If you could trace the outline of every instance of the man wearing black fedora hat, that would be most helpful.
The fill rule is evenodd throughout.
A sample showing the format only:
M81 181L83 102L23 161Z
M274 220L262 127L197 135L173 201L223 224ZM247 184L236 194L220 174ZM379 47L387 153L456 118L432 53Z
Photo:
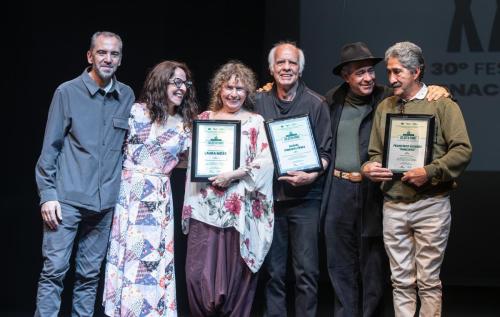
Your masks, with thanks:
M321 210L323 219L328 273L335 292L335 316L376 316L381 314L381 303L385 288L389 285L389 266L382 239L382 208L383 198L378 184L363 178L360 173L360 166L368 160L368 148L373 116L378 103L392 94L392 89L386 86L376 85L374 66L383 59L373 55L365 43L356 42L344 45L341 50L339 63L333 70L334 74L340 76L345 82L327 92L326 98L330 107L332 138L331 163L328 170ZM426 98L437 99L448 94L445 88L433 86Z

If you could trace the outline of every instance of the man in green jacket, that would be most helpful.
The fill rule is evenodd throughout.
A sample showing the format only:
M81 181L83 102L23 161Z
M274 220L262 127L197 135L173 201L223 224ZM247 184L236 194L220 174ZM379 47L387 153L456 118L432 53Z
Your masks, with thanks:
M441 316L441 282L439 276L446 246L451 222L449 193L456 185L455 180L464 171L470 160L472 149L462 114L458 105L449 98L444 98L434 101L426 100L427 87L422 81L425 66L422 51L418 46L410 42L401 42L395 44L386 51L385 58L390 84L394 91L395 96L387 98L379 104L374 116L369 148L370 161L362 165L362 174L375 182L382 182L381 188L384 195L383 218L383 235L385 247L390 260L393 288L393 299L396 316L413 316L416 310L416 301L417 287L421 305L420 316ZM432 157L422 165L406 163L411 167L403 171L399 180L396 173L382 165L386 124L386 114L408 114L429 115L434 117L434 129L429 132ZM396 145L413 147L416 145L399 141ZM410 156L414 162L418 161L419 155ZM394 151L402 159L408 157ZM391 156L386 161L393 163ZM427 123L432 127L431 120ZM406 132L399 136L406 136ZM421 133L420 137L426 137Z

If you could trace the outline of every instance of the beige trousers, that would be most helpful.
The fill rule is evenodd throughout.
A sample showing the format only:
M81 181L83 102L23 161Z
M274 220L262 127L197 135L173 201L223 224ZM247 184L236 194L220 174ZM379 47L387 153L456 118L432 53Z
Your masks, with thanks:
M415 313L417 289L421 304L419 316L428 317L441 316L442 287L439 275L449 234L451 219L451 210L449 196L435 196L412 203L394 202L385 200L383 211L383 232L385 248L390 260L391 272L391 278L393 286L393 300L396 317L413 317Z

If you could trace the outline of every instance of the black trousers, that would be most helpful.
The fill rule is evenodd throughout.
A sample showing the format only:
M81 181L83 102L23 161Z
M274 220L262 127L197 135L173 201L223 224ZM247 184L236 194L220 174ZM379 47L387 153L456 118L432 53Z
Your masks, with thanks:
M327 265L329 277L335 292L335 317L379 316L384 290L389 282L389 267L381 236L373 237L362 237L362 218L363 196L361 184L334 177L329 198L324 225L325 243L327 254Z
M274 207L275 219L273 241L264 266L268 274L268 278L265 285L265 299L266 307L265 316L277 316L282 317L287 316L286 293L286 273L288 252L290 247L291 259L295 277L295 310L296 316L310 317L316 317L319 270L318 257L319 218L320 200L296 200L284 202L276 202Z

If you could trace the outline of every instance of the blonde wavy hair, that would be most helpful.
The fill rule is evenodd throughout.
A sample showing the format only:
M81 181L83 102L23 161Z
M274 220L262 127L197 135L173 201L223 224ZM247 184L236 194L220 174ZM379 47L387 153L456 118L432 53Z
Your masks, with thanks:
M237 60L231 60L220 67L215 73L210 83L210 99L209 110L213 111L217 111L221 109L223 105L220 95L223 85L229 81L234 76L242 83L246 92L246 97L242 108L253 112L254 99L257 85L256 75L250 68L243 63Z

